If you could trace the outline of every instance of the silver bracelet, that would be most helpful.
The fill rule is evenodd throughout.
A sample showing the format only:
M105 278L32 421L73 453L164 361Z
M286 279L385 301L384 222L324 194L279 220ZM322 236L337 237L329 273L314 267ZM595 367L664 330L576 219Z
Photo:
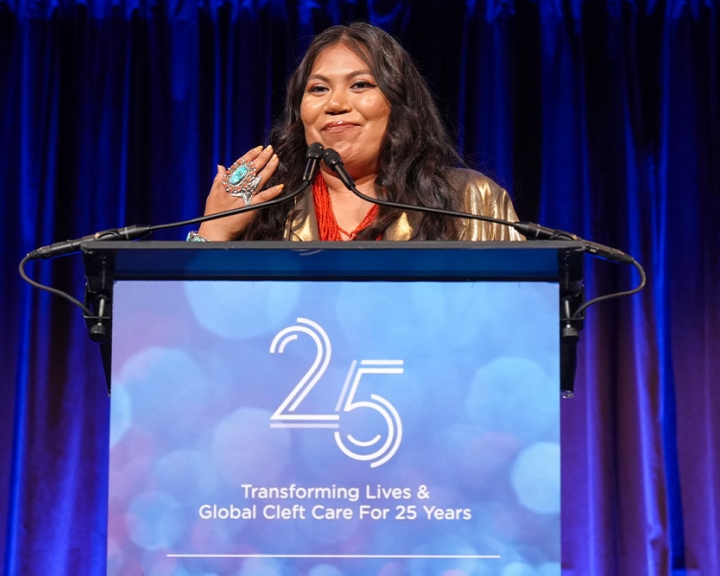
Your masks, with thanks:
M190 231L186 237L186 241L191 242L208 242L208 239L200 235L195 231Z

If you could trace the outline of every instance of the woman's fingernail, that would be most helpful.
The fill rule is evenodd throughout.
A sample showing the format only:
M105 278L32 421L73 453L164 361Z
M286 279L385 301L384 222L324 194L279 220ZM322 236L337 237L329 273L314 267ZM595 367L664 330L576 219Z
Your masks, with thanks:
M279 190L285 189L284 188L285 185L284 184L280 184L277 186Z
M253 149L253 151L258 151L258 152L263 150L263 146L261 145Z
M271 161L276 161L278 158L277 154L273 154L273 155L270 160Z
M217 165L217 174L221 174L222 170L223 170L223 166L221 165Z

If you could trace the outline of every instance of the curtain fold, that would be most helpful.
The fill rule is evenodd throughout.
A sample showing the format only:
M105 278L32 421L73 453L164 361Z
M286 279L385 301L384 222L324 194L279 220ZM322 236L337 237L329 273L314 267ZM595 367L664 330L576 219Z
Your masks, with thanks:
M720 517L720 255L720 50L716 1L708 0L573 2L492 0L459 2L276 0L0 0L0 226L4 237L0 253L0 519L0 563L6 575L104 574L108 407L99 350L88 340L80 312L67 303L24 286L16 271L22 255L39 246L126 224L171 222L200 214L218 163L226 165L265 140L267 129L282 108L284 82L314 33L335 22L368 19L398 36L424 71L463 154L511 192L521 218L568 230L633 254L648 272L648 287L639 295L590 307L581 337L575 399L563 401L563 569L574 576L719 574L718 527ZM633 267L588 260L586 279L587 297L630 288L639 281ZM80 296L83 288L83 266L76 256L28 266L34 278ZM154 239L181 239L184 231L167 231Z
M720 428L716 415L720 407L718 388L720 381L720 303L718 285L720 278L720 234L717 229L720 183L718 164L720 158L718 68L720 49L718 41L717 7L707 3L677 3L670 4L664 28L662 131L661 149L662 171L660 186L667 203L665 217L666 235L662 246L663 282L666 300L662 311L664 323L662 337L663 368L674 388L675 405L667 406L677 414L677 480L686 541L685 562L709 574L720 569L720 559L717 544L720 507L720 487L717 480Z

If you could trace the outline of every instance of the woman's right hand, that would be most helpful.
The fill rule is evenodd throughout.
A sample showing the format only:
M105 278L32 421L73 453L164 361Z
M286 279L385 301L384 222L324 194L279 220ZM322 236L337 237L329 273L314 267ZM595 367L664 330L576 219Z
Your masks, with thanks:
M236 162L244 161L253 165L256 171L256 176L260 178L256 191L253 195L250 204L256 204L268 201L279 195L285 185L280 184L264 190L263 188L273 174L279 163L277 155L273 153L272 145L264 148L260 146L251 150ZM211 241L226 241L233 240L252 220L257 211L252 211L201 223L198 231L199 235ZM242 197L230 195L226 190L222 181L227 169L218 164L218 171L206 201L204 216L245 206L245 201Z

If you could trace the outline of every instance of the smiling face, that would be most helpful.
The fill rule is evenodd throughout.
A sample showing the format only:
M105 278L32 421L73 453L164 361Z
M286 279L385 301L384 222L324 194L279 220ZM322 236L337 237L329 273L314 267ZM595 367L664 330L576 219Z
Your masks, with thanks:
M364 61L346 45L341 43L329 47L318 55L310 73L301 102L300 116L304 126L306 143L320 142L325 148L333 148L339 153L349 173L356 179L376 173L378 156L387 127L390 114L390 105Z

